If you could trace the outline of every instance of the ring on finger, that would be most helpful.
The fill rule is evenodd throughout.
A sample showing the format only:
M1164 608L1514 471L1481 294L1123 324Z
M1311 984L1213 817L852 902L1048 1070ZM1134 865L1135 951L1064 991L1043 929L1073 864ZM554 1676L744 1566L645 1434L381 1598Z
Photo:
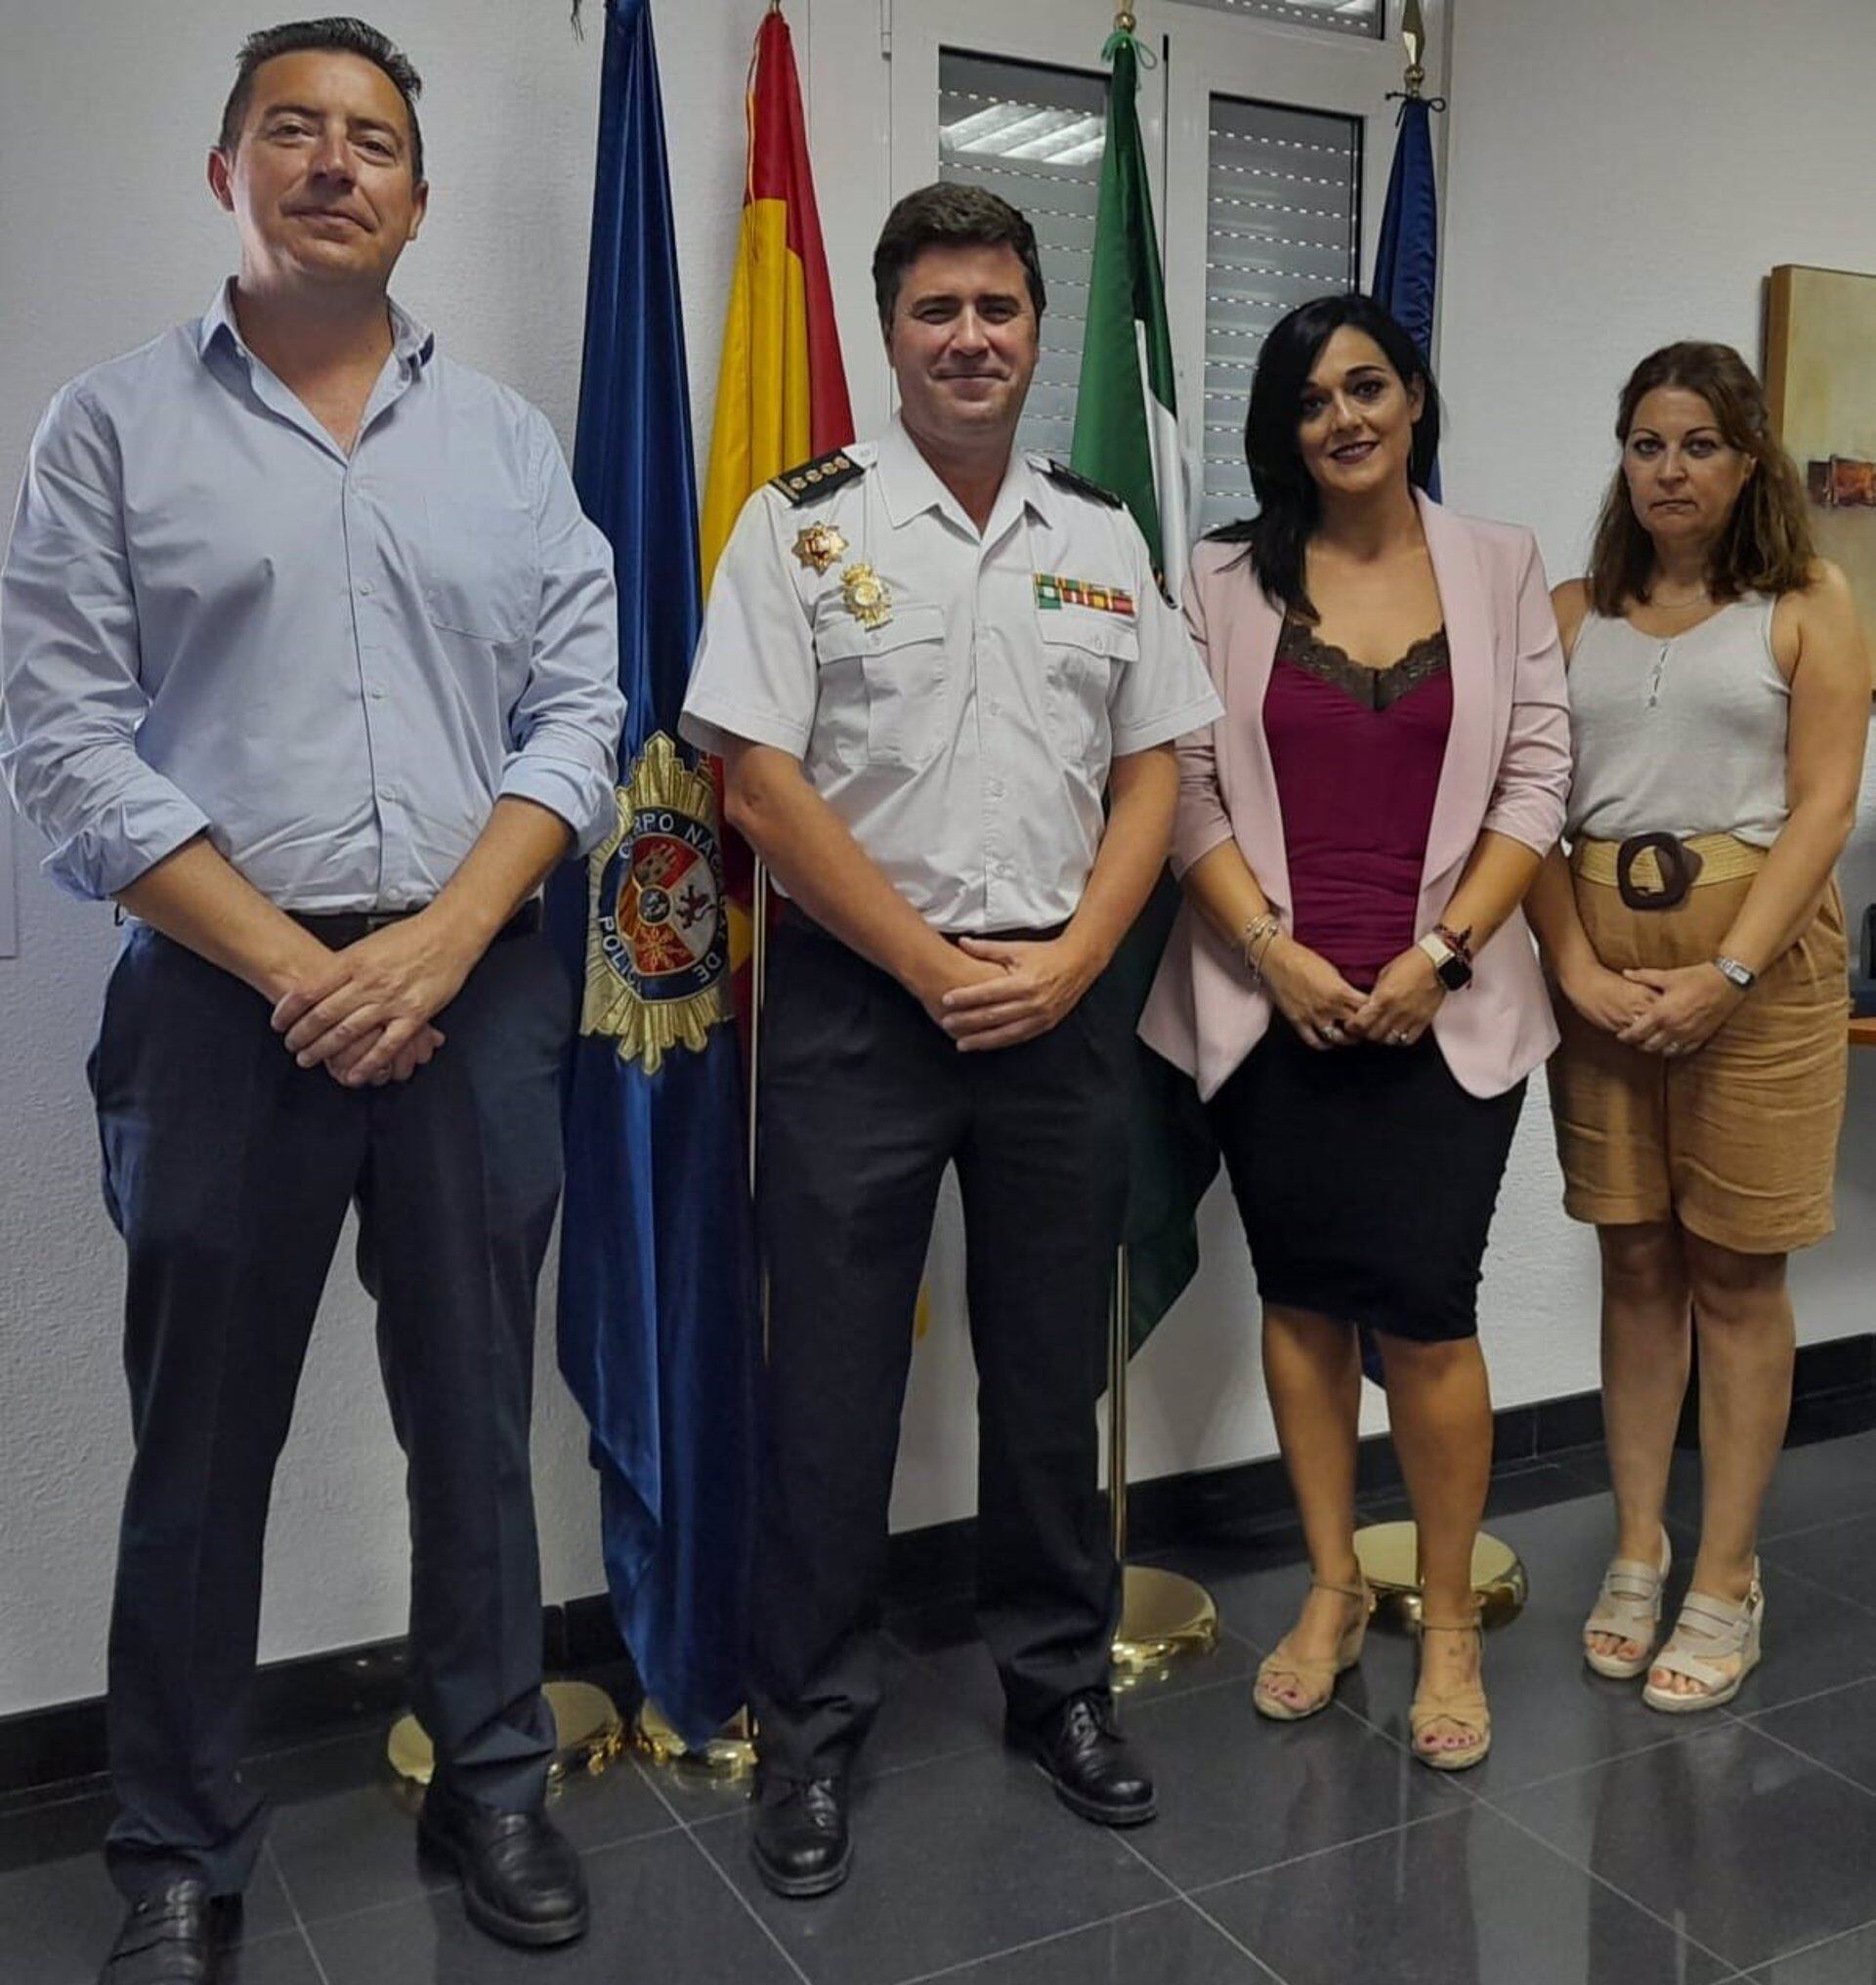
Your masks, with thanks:
M1342 1026L1333 1020L1322 1024L1319 1030L1325 1039L1337 1042L1341 1041L1343 1037Z
M1405 1031L1395 1030L1389 1034L1388 1038L1390 1043L1397 1046L1407 1044L1409 1036Z

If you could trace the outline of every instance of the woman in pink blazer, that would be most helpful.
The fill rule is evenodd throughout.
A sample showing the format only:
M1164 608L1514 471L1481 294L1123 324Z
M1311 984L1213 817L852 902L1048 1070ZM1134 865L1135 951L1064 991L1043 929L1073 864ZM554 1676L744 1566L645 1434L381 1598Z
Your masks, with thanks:
M1267 337L1252 388L1245 441L1259 515L1209 538L1194 556L1186 612L1226 714L1180 743L1181 793L1172 859L1187 897L1140 1025L1146 1041L1195 1077L1220 1141L1259 1282L1266 1381L1310 1556L1310 1585L1297 1623L1259 1671L1255 1703L1265 1715L1293 1720L1328 1706L1338 1674L1357 1660L1371 1601L1353 1552L1360 1328L1380 1344L1396 1445L1419 1529L1424 1577L1422 1663L1410 1719L1418 1757L1442 1770L1476 1764L1490 1745L1471 1565L1491 1457L1490 1397L1475 1331L1480 1261L1526 1078L1558 1037L1519 903L1560 829L1571 772L1562 655L1536 546L1526 530L1458 518L1424 494L1439 437L1435 385L1408 334L1371 299L1338 295L1292 312Z

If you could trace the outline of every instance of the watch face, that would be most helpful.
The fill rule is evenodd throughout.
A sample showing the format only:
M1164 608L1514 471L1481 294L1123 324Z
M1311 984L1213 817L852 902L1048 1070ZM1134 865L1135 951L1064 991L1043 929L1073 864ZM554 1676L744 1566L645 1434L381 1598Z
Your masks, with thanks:
M1438 978L1449 991L1457 991L1470 984L1473 976L1472 969L1464 958L1455 953L1449 956L1436 968Z

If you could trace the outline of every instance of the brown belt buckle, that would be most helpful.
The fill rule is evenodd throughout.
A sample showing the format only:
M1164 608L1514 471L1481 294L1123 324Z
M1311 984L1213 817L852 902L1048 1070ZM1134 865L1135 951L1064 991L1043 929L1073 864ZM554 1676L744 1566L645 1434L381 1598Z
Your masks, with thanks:
M1678 907L1686 899L1703 866L1702 856L1678 838L1666 832L1650 832L1629 836L1619 845L1616 861L1617 885L1623 904L1636 910L1665 910ZM1639 885L1634 876L1634 865L1643 853L1654 854L1661 886L1653 891Z

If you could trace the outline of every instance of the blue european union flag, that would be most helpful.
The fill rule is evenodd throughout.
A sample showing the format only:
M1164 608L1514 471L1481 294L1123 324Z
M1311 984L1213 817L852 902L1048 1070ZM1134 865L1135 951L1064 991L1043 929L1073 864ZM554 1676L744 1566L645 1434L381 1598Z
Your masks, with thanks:
M1398 119L1397 139L1383 213L1371 294L1410 332L1423 356L1430 359L1436 302L1437 249L1437 205L1428 101L1415 95L1403 99ZM1437 501L1441 489L1436 463L1428 478L1428 493Z
M582 375L573 474L585 511L611 541L619 592L620 683L626 697L617 830L585 864L568 866L550 887L550 921L563 953L584 982L582 1017L565 1090L566 1184L559 1290L559 1365L591 1426L591 1456L601 1475L605 1560L617 1619L648 1691L687 1741L700 1744L742 1704L753 1464L753 1387L759 1355L757 1282L746 1171L743 1075L729 993L728 926L715 801L708 779L675 732L702 613L690 406L661 105L648 0L608 0Z

